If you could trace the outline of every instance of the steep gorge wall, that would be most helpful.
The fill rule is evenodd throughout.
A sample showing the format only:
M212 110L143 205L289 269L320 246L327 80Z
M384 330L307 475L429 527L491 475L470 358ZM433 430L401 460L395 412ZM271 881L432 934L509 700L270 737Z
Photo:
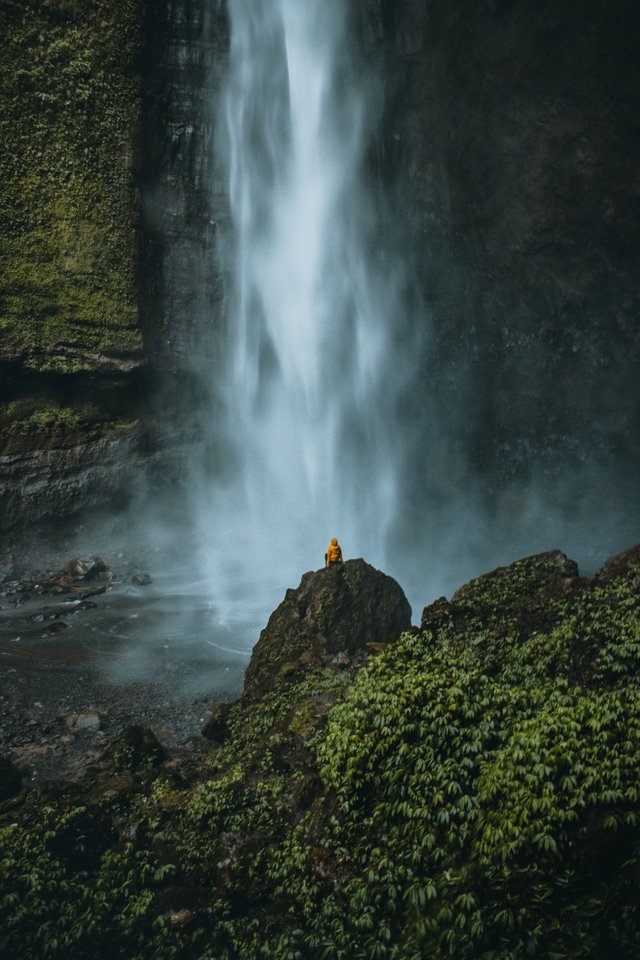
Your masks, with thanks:
M55 0L33 5L0 0L3 58L1 77L0 131L6 148L0 161L2 224L0 231L0 506L0 529L65 514L129 494L152 468L155 480L172 475L182 459L188 431L177 432L175 411L193 397L192 356L201 354L220 288L215 266L214 171L206 144L210 141L217 53L226 42L222 9L203 0L167 0L163 3Z
M550 0L369 0L370 45L381 47L387 60L386 118L380 150L384 177L408 228L407 256L418 279L431 333L422 373L432 411L445 426L446 439L432 435L424 458L452 464L444 485L483 475L495 493L542 481L561 494L564 476L574 483L564 506L570 511L580 497L577 488L592 484L593 505L605 510L617 495L631 507L637 492L638 455L635 440L640 422L639 364L640 158L640 14L633 0L554 3ZM446 497L446 490L434 482L433 495Z
M135 269L136 186L135 179L140 110L141 1L127 0L117 5L94 0L88 4L54 0L32 5L2 0L0 14L3 42L0 109L2 208L0 247L3 268L0 282L2 343L0 357L33 370L69 372L95 366L101 355L138 355L141 347Z
M30 4L1 0L2 66L0 72L0 135L4 146L0 163L0 332L0 479L1 529L20 521L67 513L83 505L97 503L115 493L140 464L140 402L148 387L138 308L137 249L139 139L141 103L142 0L125 0L117 5L100 0L84 3L62 0Z
M218 225L226 218L225 186L215 151L215 121L222 76L228 59L229 29L224 4L210 0L167 0L149 5L145 22L144 80L142 129L140 306L146 346L156 367L188 377L197 365L197 359L205 353L210 359L217 315L223 294L223 283L217 250Z

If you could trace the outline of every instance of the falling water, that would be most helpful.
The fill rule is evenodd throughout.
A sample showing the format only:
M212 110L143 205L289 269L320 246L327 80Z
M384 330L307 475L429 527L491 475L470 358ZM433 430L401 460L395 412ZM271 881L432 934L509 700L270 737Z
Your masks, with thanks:
M385 539L395 510L397 461L393 413L399 374L392 357L400 351L390 338L389 313L397 308L393 270L375 252L375 218L365 184L364 159L375 119L371 91L375 90L349 41L348 0L230 0L231 51L224 103L224 129L217 128L228 176L231 225L225 245L229 284L225 341L215 385L216 472L208 491L205 529L211 580L218 605L227 615L251 596L263 616L304 571L321 566L330 536L339 537L346 557L360 556L385 569Z

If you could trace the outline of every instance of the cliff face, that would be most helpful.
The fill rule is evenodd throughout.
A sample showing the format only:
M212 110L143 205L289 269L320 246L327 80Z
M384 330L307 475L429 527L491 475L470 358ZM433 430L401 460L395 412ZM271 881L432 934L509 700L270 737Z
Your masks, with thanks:
M434 333L423 375L435 384L441 418L451 425L451 404L463 411L446 442L460 445L461 460L473 471L481 464L498 485L525 476L539 463L552 472L608 462L619 483L638 460L632 439L640 422L640 398L635 386L640 355L640 335L637 324L640 233L639 129L636 120L640 75L637 5L630 0L554 3L549 0L428 0L377 0L367 4L370 46L388 57L385 132L379 149L386 186L395 191L413 238L411 258Z
M1 183L0 272L0 502L3 527L106 499L119 488L130 451L135 448L140 396L146 391L136 275L137 172L141 103L140 57L142 1L128 0L118 5L51 0L35 6L1 0L0 16L3 50L0 86ZM94 463L93 481L87 480L88 464Z
M211 352L222 293L222 279L216 251L217 227L226 215L225 189L215 150L215 123L221 80L228 57L229 31L224 5L203 0L166 0L149 6L145 22L144 77L144 108L142 130L142 205L140 283L141 312L146 345L155 367L187 374L198 366L198 357Z
M0 3L3 48L0 109L2 206L0 249L3 266L0 282L2 343L0 358L37 370L78 370L98 365L102 354L138 354L141 347L135 277L136 211L134 175L140 117L140 80L137 64L141 41L139 0L127 0L117 6L95 1L86 5L54 0L31 7L9 0Z
M12 0L0 0L0 23L3 39L0 121L4 149L0 165L2 220L0 231L0 375L0 497L2 529L100 504L135 487L148 468L170 475L182 455L187 429L175 435L176 384L190 397L192 356L202 354L221 287L215 264L214 170L209 149L219 48L225 47L224 16L202 0L179 0L164 3L49 0L34 10ZM169 371L170 392L157 371Z
M385 75L384 123L370 158L394 213L392 231L415 284L409 312L429 333L406 416L426 422L407 474L416 504L450 497L451 476L468 492L480 474L485 500L509 490L517 492L541 474L563 484L566 476L597 491L593 506L612 492L631 497L640 455L631 440L640 426L640 402L636 381L640 349L637 282L640 243L637 102L640 80L637 14L633 0L555 4L550 0L362 0L355 6L365 46ZM161 3L49 0L32 9L12 0L0 0L3 52L0 130L3 138L0 246L0 347L2 452L12 456L79 447L89 439L126 439L121 449L150 447L134 427L141 415L169 422L184 395L188 412L200 388L192 372L214 353L225 279L216 251L218 227L227 216L222 177L214 162L215 108L229 45L225 5L197 0L165 0ZM23 499L3 500L5 523L42 514L26 490ZM170 394L153 394L151 369L173 376ZM0 460L0 495L15 484L15 463L6 474ZM127 466L98 495L113 492L131 472ZM65 511L86 502L69 490ZM156 436L151 447L175 445ZM561 509L573 510L571 490Z

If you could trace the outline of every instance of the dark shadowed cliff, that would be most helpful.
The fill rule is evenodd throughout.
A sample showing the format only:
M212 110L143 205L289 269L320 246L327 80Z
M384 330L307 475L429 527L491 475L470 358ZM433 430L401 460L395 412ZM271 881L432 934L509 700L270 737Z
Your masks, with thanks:
M423 462L416 470L416 484L426 483L436 503L450 495L451 474L467 492L479 476L490 511L499 503L505 515L503 534L539 496L548 511L556 507L567 517L581 513L580 496L613 517L616 503L633 503L639 459L634 438L640 424L638 296L640 257L640 197L639 190L640 14L633 0L554 3L550 0L444 0L384 2L365 3L368 47L387 61L385 132L378 146L377 162L386 186L405 215L401 243L422 295L431 334L422 369L423 395L444 430L424 430ZM434 462L448 464L448 472L429 469Z

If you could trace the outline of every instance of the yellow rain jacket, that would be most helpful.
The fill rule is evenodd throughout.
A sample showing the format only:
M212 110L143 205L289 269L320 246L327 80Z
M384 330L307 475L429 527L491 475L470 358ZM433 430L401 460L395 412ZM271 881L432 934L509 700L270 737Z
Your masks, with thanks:
M327 550L326 557L326 565L328 566L334 563L342 563L342 553L341 548L336 538L333 538Z

